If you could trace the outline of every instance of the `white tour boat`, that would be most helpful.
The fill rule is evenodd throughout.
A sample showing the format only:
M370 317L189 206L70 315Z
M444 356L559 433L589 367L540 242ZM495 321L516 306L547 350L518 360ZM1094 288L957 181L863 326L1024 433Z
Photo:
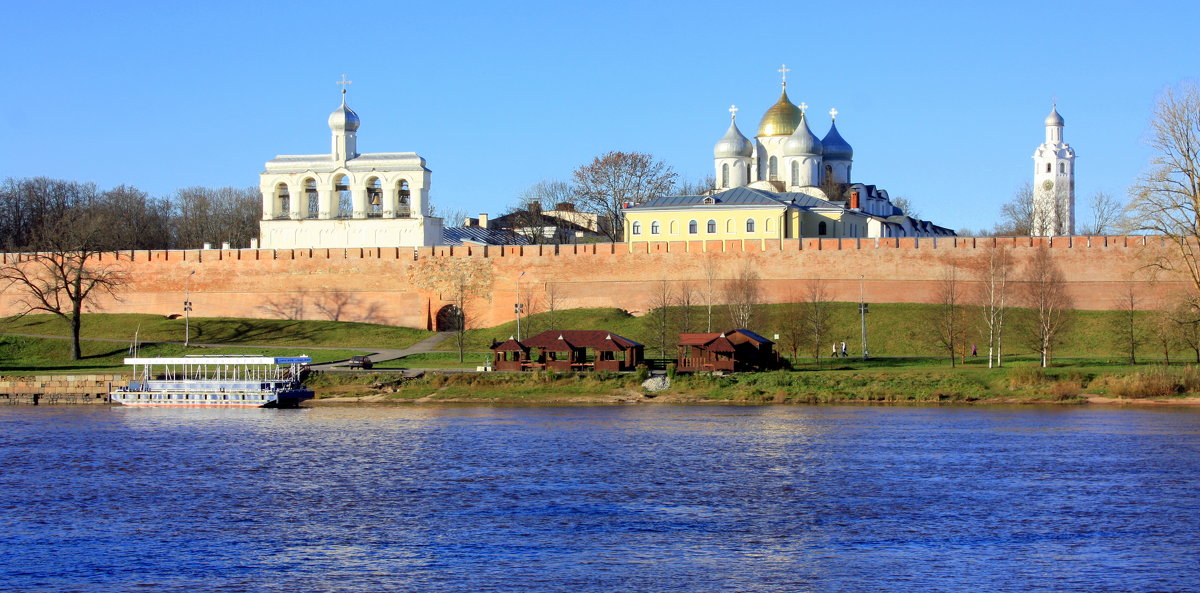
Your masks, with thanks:
M280 407L297 407L300 402L314 397L313 391L303 387L301 373L311 362L310 356L282 357L222 355L221 356L147 357L125 358L124 363L132 365L134 372L128 386L114 389L110 394L112 402L133 406Z

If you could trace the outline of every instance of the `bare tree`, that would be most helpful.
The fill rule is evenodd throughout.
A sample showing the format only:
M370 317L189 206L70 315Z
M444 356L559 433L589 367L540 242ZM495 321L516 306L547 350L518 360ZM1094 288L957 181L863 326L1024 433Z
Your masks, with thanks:
M1081 227L1079 232L1084 235L1110 235L1123 230L1126 225L1123 215L1125 206L1119 201L1106 192L1098 191L1092 196L1089 206L1091 221Z
M1116 339L1118 346L1127 352L1130 364L1137 364L1136 356L1137 350L1147 339L1144 331L1139 321L1138 307L1142 300L1137 288L1139 286L1132 281L1125 284L1125 290L1121 293L1119 315L1113 318L1113 335Z
M989 368L1002 366L1003 334L1009 302L1010 279L1014 265L1011 251L993 242L985 246L973 264L974 274L978 289L975 301L979 307L981 318L980 330L987 343Z
M953 368L956 364L956 360L961 354L964 359L968 325L966 316L964 287L959 277L959 263L951 260L943 269L935 288L935 305L930 308L925 327L933 342L941 347L949 356Z
M1200 87L1194 82L1188 82L1175 89L1168 88L1159 98L1153 111L1149 143L1155 154L1150 167L1133 187L1132 220L1139 230L1165 236L1174 247L1174 254L1164 254L1153 264L1159 268L1182 274L1195 288L1200 289L1200 263L1196 260L1200 245Z
M635 204L666 195L674 184L676 173L664 162L656 159L650 154L634 152L629 153L614 151L597 157L590 163L579 167L573 173L573 179L581 209L596 214L605 224L600 225L600 232L614 242L623 241L623 209L626 204Z
M993 234L1000 236L1030 236L1033 231L1034 205L1034 192L1031 182L1026 181L1017 189L1012 199L1001 207L1000 220L993 230Z
M568 242L571 234L561 228L567 222L545 214L545 210L551 210L572 205L575 199L574 188L568 183L557 180L542 180L529 187L518 196L518 203L505 215L510 218L513 232L521 235L531 244L557 244Z
M659 350L660 358L666 358L667 345L675 343L671 338L671 331L673 327L671 310L675 303L675 296L673 288L668 280L663 279L653 284L654 291L651 297L649 314L650 326L655 344Z
M1049 248L1044 246L1035 250L1025 266L1021 293L1023 304L1028 308L1024 325L1025 334L1034 350L1039 353L1042 368L1048 366L1053 349L1061 340L1073 317L1073 302L1066 290L1066 282L1060 269L1054 261Z
M792 361L798 360L800 350L808 345L808 335L805 323L806 308L804 303L797 302L796 297L789 295L787 302L775 307L775 324L780 330L780 349L790 352Z
M832 330L832 303L823 281L818 278L805 282L801 322L809 345L811 345L814 359L818 361L825 341Z
M684 281L679 284L677 293L676 302L678 307L677 324L677 328L678 332L692 332L695 324L693 307L695 306L698 294L692 282L690 281Z
M678 195L703 195L713 191L716 187L716 180L715 175L710 174L700 179L685 181L678 183L673 192Z
M205 243L219 244L228 242L235 247L247 247L252 238L257 237L259 232L258 222L262 215L261 195L257 188L221 188L189 187L178 190L174 198L175 214L175 245L187 249L198 249Z
M35 250L30 253L6 255L0 267L0 281L4 289L15 293L13 304L20 315L39 312L56 315L69 325L71 333L71 360L79 360L81 356L80 337L83 313L87 307L95 306L96 298L105 295L115 298L130 277L121 260L121 253L113 248L111 230L118 222L93 209L79 208L42 221L29 237L29 245Z
M760 276L754 268L750 260L746 260L738 269L733 277L725 282L723 288L723 296L728 312L730 322L734 328L750 328L761 302L761 285Z
M1194 352L1196 363L1200 365L1200 309L1196 304L1196 297L1183 297L1176 301L1173 311L1173 319L1177 327L1179 342Z
M453 326L455 330L455 341L459 354L459 363L465 360L466 331L474 325L477 318L473 313L468 312L468 302L473 299L490 299L493 285L493 274L490 262L481 259L462 257L426 258L417 261L409 270L409 281L415 286L437 294L439 298L452 304L451 312L456 318Z
M560 322L561 312L564 306L564 296L561 288L559 284L552 282L547 282L544 287L543 292L544 294L546 329L560 329Z
M907 216L914 219L920 219L920 212L913 206L911 201L906 197L902 196L890 197L891 204L898 208Z
M1150 320L1151 334L1161 349L1164 365L1171 365L1170 352L1180 344L1180 326L1175 322L1173 311L1168 307L1151 311Z

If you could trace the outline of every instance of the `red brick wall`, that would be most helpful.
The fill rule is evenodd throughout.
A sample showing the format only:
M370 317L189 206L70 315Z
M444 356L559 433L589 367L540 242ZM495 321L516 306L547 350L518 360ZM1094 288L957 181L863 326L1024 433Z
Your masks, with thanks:
M195 316L277 317L264 307L271 301L304 300L306 319L324 319L314 303L338 292L352 297L343 320L359 320L374 311L374 321L426 329L445 300L412 287L406 278L414 257L476 257L491 260L495 277L492 299L471 304L480 324L491 325L512 319L516 280L522 271L521 292L537 294L543 301L546 284L554 284L564 307L619 307L637 314L648 309L658 280L668 280L677 286L689 281L697 291L705 286L706 266L714 266L720 279L730 278L742 265L751 265L761 277L765 302L802 301L805 280L821 280L834 300L858 301L861 278L867 302L931 302L941 273L950 262L975 257L992 241L1009 248L1020 263L1039 245L1048 243L1066 276L1079 309L1116 309L1130 279L1167 246L1160 237L954 238L733 240L594 245L270 250L140 251L124 253L134 279L119 299L102 301L96 311L181 314L185 280L192 269L191 294ZM1168 295L1183 284L1167 281L1145 286L1142 307L1158 306L1152 295ZM0 295L0 312L14 313L14 290Z

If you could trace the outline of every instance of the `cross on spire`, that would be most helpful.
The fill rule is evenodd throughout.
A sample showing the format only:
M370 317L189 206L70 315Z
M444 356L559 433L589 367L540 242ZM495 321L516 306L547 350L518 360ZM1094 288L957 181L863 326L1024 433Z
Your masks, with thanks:
M838 112L835 107L830 109L829 114L831 115L831 119L836 120L836 115L837 117Z
M799 106L802 112L802 115L806 113L808 106L806 102L802 102Z
M346 80L346 75L342 73L342 80L335 83L342 86L341 94L345 95L347 91L347 85L352 84L352 81Z
M731 113L731 119L736 119L736 114L739 109L735 106L737 105L731 105L731 106L728 111Z
M787 64L782 64L780 69L776 71L781 72L782 78L782 85L785 89L787 83L786 79L787 73L791 70L785 65Z

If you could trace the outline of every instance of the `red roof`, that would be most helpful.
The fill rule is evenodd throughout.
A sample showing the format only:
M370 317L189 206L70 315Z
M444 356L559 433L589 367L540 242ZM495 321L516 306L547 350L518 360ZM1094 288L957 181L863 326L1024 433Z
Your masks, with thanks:
M505 342L493 344L491 349L495 351L528 351L529 348L516 341L516 340L510 337L511 338L505 341Z
M574 348L591 348L602 351L621 351L643 346L616 334L602 330L549 330L520 342L526 347L535 347L557 351Z

